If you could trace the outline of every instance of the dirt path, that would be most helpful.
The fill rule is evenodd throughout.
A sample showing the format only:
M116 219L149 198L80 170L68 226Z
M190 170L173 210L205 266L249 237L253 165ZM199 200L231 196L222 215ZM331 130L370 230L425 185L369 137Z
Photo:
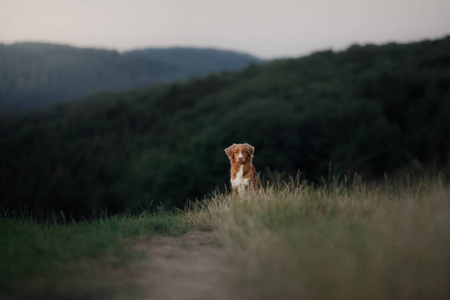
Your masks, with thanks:
M191 232L179 238L167 237L157 237L148 242L137 245L138 250L148 252L148 259L141 261L121 274L129 282L139 291L138 299L159 299L163 300L180 299L204 300L241 299L244 294L231 285L234 276L236 275L227 260L227 255L218 243L217 232Z

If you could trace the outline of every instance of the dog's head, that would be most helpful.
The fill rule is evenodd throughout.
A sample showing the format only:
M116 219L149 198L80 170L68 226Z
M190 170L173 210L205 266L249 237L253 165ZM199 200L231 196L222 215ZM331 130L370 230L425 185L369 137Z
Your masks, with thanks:
M245 143L246 144L234 144L231 146L225 149L225 151L231 162L236 162L240 164L244 164L252 161L253 156L255 148L249 144Z

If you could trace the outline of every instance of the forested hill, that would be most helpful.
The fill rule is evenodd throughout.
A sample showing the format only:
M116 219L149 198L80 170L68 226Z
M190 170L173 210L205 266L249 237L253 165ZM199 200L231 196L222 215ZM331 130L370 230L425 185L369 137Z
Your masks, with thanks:
M256 147L254 162L265 183L270 170L294 176L300 170L304 179L315 180L330 173L350 177L356 172L365 180L383 178L385 173L391 176L400 170L424 170L428 165L437 170L448 170L450 141L450 36L443 39L403 45L391 44L380 46L353 46L342 52L324 51L301 58L275 61L264 65L254 65L242 71L211 76L186 82L121 93L102 94L67 104L50 107L42 111L0 119L0 199L2 207L26 207L36 212L63 211L67 215L88 215L106 208L111 212L146 209L152 202L154 207L161 203L168 207L182 207L188 199L201 198L218 187L223 189L229 181L229 162L223 150L233 143L247 142Z
M89 94L105 91L115 91L131 89L163 83L171 82L196 76L203 76L212 72L243 69L251 63L257 63L262 62L255 57L241 53L211 49L179 48L145 49L121 53L114 51L75 48L67 46L36 43L20 43L11 45L0 44L0 113L5 113L28 110L41 107L51 103L83 97Z

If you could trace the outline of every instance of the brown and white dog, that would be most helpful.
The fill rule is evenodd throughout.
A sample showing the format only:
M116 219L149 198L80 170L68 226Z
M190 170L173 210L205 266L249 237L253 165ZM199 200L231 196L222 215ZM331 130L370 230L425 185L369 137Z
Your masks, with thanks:
M262 185L258 175L252 163L252 160L255 148L249 144L245 143L246 144L235 144L225 149L225 151L230 160L231 166L230 174L231 176L230 180L232 187L234 195L243 195L246 191L251 190L260 189Z

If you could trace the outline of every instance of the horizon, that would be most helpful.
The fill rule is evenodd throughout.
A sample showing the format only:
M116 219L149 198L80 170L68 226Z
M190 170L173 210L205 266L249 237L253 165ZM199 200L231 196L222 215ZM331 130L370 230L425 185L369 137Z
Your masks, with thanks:
M397 43L401 44L442 38L450 34L450 1L438 0L395 0L382 0L375 2L368 0L347 0L339 3L329 0L310 2L300 2L293 0L264 1L240 0L217 1L193 0L188 2L181 0L147 0L93 0L87 1L65 0L44 0L37 2L30 0L0 0L0 43L11 44L22 42L36 42L65 45L74 47L113 50L123 53L131 50L151 48L206 48L246 53L264 59L271 59L304 56L317 51L327 50L340 51L354 45Z
M91 49L103 51L115 51L121 54L129 52L150 49L156 49L160 50L171 49L183 49L212 50L228 52L233 52L246 55L249 55L257 59L266 60L271 60L295 58L299 58L308 56L317 52L327 51L340 52L345 51L352 46L357 45L364 47L369 45L380 46L392 44L404 45L429 41L441 40L450 37L450 33L440 37L432 38L427 38L402 42L392 41L388 41L380 43L355 43L348 45L343 48L339 49L326 48L314 50L304 54L296 56L290 56L267 58L260 57L252 53L231 49L218 48L213 46L206 46L204 47L196 45L190 46L181 45L159 46L155 46L141 47L122 50L118 49L92 46L81 46L68 43L64 43L47 41L29 40L10 42L0 42L0 44L8 46L24 44L36 44L58 46L75 48L80 49Z

